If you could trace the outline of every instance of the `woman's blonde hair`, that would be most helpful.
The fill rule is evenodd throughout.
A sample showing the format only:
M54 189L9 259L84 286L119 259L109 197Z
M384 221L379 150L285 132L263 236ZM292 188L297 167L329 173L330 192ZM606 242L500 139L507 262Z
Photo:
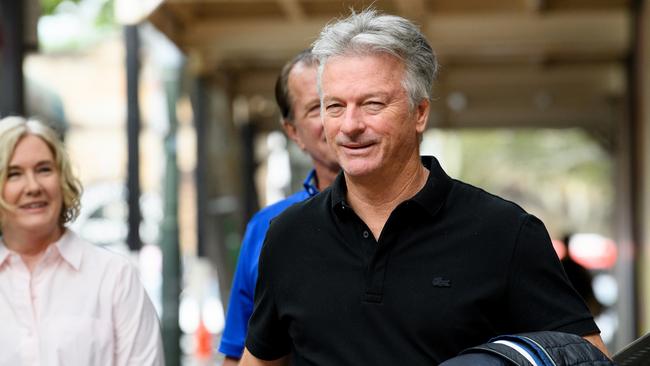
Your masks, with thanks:
M62 189L63 203L59 222L63 225L74 220L78 216L80 208L80 199L82 192L82 187L80 182L73 173L69 157L59 136L51 127L40 121L17 116L11 116L0 119L0 192L4 189L7 178L9 163L18 142L27 135L33 135L38 137L46 143L54 156L55 164L60 176L60 184ZM0 194L0 206L4 209L12 209L11 205L4 200Z

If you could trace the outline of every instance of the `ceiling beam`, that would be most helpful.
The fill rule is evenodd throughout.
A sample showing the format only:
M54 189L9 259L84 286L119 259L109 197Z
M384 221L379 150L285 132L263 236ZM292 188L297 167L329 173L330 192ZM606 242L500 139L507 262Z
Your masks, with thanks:
M630 15L622 10L604 12L596 11L576 13L560 13L512 16L503 14L485 15L462 15L428 16L427 37L439 56L458 62L469 60L539 60L543 61L550 58L579 58L622 59L629 50ZM233 59L245 55L257 55L262 58L267 54L284 53L285 58L309 45L329 19L312 18L298 23L293 23L274 20L197 22L188 27L178 40L186 49L199 48L221 60Z
M525 4L525 7L529 13L534 14L538 14L542 12L546 9L547 5L547 0L523 0Z
M184 25L178 17L176 13L172 12L165 3L161 3L148 17L149 21L156 26L156 28L166 35L170 40L180 48L187 51L182 42L182 35L184 31Z
M423 30L426 29L426 5L424 0L396 0L395 5L400 16L407 18L415 22L421 26Z
M466 56L489 59L496 56L503 58L527 56L542 58L549 55L566 55L570 57L583 54L588 56L601 55L616 57L623 57L629 49L630 25L630 14L624 10L618 11L585 11L578 13L554 13L513 16L508 14L483 15L431 16L428 21L428 29L427 36L433 48L446 55L461 57Z
M298 0L277 0L282 8L285 12L287 14L287 18L293 23L297 23L305 21L306 17L304 11L301 6Z
M440 79L448 87L462 91L471 90L484 90L488 93L494 93L498 88L515 90L523 88L543 90L548 89L573 90L581 94L596 94L620 96L626 92L626 79L625 70L622 63L613 62L605 63L590 63L586 62L553 66L535 65L531 66L525 65L491 66L487 65L472 67L455 67L443 68Z
M612 123L616 108L620 108L626 92L625 69L622 63L584 63L555 66L546 66L534 67L525 65L513 66L451 67L444 69L434 88L434 101L432 105L432 125L439 127L540 127L597 126L606 127ZM450 99L456 98L456 104Z

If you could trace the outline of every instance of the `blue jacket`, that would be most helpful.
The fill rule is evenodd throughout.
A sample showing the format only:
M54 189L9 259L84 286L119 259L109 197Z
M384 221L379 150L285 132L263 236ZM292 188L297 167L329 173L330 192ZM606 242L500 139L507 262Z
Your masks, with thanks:
M236 270L234 276L227 313L225 326L219 347L219 351L229 357L240 358L243 352L248 326L248 321L252 313L255 287L258 275L258 261L263 242L271 220L295 203L302 201L317 194L318 190L315 185L315 172L313 169L303 183L304 189L284 199L261 210L252 217L247 226L241 247Z

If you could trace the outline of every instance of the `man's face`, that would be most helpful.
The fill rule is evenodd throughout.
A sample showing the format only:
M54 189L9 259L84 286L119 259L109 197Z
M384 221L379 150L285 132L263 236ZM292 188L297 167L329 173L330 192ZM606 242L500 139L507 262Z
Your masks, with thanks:
M340 170L334 154L329 148L325 139L322 122L320 118L320 102L317 87L317 65L307 66L300 62L293 67L289 75L288 82L288 87L291 98L294 119L292 123L285 123L284 127L287 134L301 149L309 154L315 166L335 171Z
M323 71L321 84L323 93L323 121L326 137L342 168L348 176L357 177L369 176L375 173L391 173L399 171L401 166L419 154L419 135L425 130L429 105L427 100L423 101L412 111L409 106L407 94L402 84L404 73L404 67L401 61L394 57L386 54L368 55L335 56L327 60Z

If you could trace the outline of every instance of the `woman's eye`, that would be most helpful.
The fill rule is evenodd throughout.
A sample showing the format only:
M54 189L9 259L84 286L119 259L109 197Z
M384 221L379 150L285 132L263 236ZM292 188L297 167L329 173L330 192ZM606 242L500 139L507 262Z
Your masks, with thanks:
M10 179L18 177L20 174L20 172L18 171L9 171L7 174L7 179Z
M44 174L46 175L51 173L54 171L54 167L53 166L48 164L49 165L44 165L37 167L36 172L40 174Z

